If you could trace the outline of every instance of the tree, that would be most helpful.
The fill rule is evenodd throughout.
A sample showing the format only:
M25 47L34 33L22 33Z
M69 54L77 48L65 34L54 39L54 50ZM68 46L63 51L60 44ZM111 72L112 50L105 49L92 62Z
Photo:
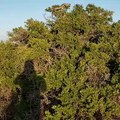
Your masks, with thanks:
M67 10L70 8L70 4L63 4L61 5L55 5L46 9L46 11L51 13L51 19L47 20L47 24L31 18L26 21L24 28L16 28L11 32L9 41L5 43L0 43L0 51L1 55L0 60L0 67L1 69L0 74L1 78L4 78L1 83L3 89L3 81L9 81L14 81L18 74L22 73L24 66L25 61L33 60L36 75L43 76L44 83L46 83L46 87L44 84L40 83L40 89L43 90L40 99L42 101L41 106L43 119L48 120L111 120L115 119L116 120L120 119L120 52L120 36L119 38L120 30L120 22L112 22L112 12L96 6L91 4L87 5L85 9L82 5L76 4L72 10ZM21 86L17 86L12 82L13 89L8 83L9 90L14 89L14 94L17 93L16 87L21 89ZM12 42L11 41L17 42L18 44L16 47ZM25 85L25 89L29 89L28 86L30 85ZM29 119L27 115L23 118ZM19 115L13 117L19 118ZM30 77L31 81L34 77ZM6 107L8 103L10 102L6 102ZM7 97L11 95L9 93ZM2 96L4 95L2 91ZM16 106L17 110L19 108Z

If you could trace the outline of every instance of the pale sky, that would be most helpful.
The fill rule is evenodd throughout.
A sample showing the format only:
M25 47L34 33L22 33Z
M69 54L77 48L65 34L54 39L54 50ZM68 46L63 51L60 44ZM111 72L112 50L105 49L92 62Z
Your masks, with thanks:
M36 19L41 21L45 21L44 16L45 12L45 8L49 7L56 4L70 3L72 6L76 4L81 4L85 7L86 5L90 3L91 4L95 4L97 6L103 7L105 9L109 10L114 11L113 20L116 21L120 20L120 0L0 0L0 40L4 40L7 39L7 32L12 30L12 28L19 27L19 26L23 26L25 21L30 18Z

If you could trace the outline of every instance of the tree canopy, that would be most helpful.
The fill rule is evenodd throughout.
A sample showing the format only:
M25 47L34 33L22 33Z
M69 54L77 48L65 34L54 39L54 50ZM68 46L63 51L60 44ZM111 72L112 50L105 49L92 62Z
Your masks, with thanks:
M64 4L60 5L54 5L46 9L46 11L51 13L50 19L47 19L47 24L32 18L27 20L24 27L15 28L8 34L9 40L5 42L0 42L0 119L15 120L54 120L120 120L120 21L116 22L113 22L112 17L113 12L103 9L92 4L88 4L85 9L82 5L76 4L71 11L69 9L71 4ZM26 100L22 98L26 96ZM31 73L30 69L33 69Z

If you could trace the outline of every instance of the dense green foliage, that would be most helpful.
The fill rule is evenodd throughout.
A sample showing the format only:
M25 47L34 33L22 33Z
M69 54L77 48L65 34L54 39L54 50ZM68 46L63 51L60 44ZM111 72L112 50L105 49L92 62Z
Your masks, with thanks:
M120 120L120 22L112 22L112 12L90 4L84 9L80 4L75 5L71 11L68 11L70 4L62 4L61 6L55 5L46 9L47 12L51 12L51 17L47 20L47 24L33 19L28 19L25 23L25 27L14 28L13 31L9 33L9 40L5 42L0 42L0 119L15 120L43 120L41 119L50 120Z

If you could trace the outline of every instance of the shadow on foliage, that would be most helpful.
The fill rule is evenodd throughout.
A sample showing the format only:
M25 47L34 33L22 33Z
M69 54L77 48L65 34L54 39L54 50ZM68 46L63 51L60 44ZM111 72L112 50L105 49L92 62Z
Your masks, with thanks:
M14 95L13 96L11 104L8 107L6 111L6 120L42 120L43 118L43 111L41 105L41 91L45 91L46 89L46 84L43 78L43 76L37 76L37 75L34 69L34 64L32 60L28 60L27 62L26 60L24 67L24 71L16 78L14 83L18 86L16 89L16 94ZM43 89L45 90L42 90Z

